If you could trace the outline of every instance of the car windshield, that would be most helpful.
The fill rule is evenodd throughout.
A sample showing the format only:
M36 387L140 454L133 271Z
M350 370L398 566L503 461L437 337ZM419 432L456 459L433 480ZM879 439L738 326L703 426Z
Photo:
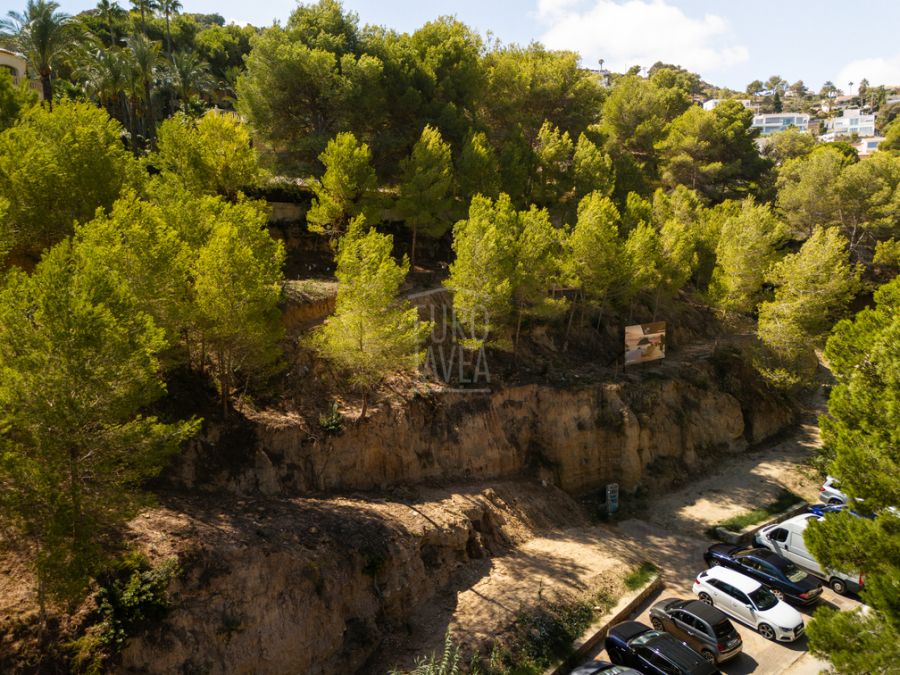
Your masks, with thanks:
M761 587L748 594L751 600L757 608L758 610L763 611L770 609L775 606L778 602L777 598L767 589Z
M795 583L801 581L807 577L807 574L792 563L787 562L782 566L782 570L785 575L790 581Z
M714 626L714 632L717 638L725 638L731 635L733 631L733 628L729 622L726 620L719 623Z
M637 647L641 646L645 644L652 639L664 634L654 630L649 630L645 632L640 634L628 643L633 647Z

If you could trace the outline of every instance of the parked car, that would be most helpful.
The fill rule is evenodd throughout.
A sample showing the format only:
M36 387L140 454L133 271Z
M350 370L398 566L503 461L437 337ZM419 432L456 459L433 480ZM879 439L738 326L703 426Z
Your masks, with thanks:
M718 608L725 613L754 628L766 639L788 642L792 642L801 636L805 629L802 617L797 610L777 598L759 582L734 570L718 566L699 573L693 586L693 590L702 601Z
M669 598L656 603L650 610L651 625L658 630L663 630L677 638L699 653L710 662L721 663L738 655L742 650L742 639L724 613L714 607L700 601Z
M823 588L821 582L801 569L792 562L766 548L753 548L737 547L727 544L716 544L709 547L703 558L710 567L719 565L733 569L761 583L773 593L778 599L801 605L808 605L816 602L820 598Z
M613 664L606 661L589 661L575 668L570 675L642 675L639 671L623 666Z
M871 519L876 518L875 514L862 512L852 509L848 509L847 504L813 504L808 507L808 512L820 516L824 516L831 513L847 512L856 517Z
M698 653L668 633L652 629L641 623L634 621L627 621L612 627L606 637L605 646L610 659L613 663L636 669L645 675L717 675L720 671L711 663Z
M835 477L827 476L820 489L819 500L824 503L833 505L842 504L847 504L849 500L848 496L839 489L839 481Z
M812 519L822 519L822 517L811 513L805 513L779 523L762 528L756 535L756 543L791 561L798 566L825 581L836 593L843 594L849 592L858 593L864 585L864 575L857 573L849 573L824 569L807 549L803 536L806 528Z

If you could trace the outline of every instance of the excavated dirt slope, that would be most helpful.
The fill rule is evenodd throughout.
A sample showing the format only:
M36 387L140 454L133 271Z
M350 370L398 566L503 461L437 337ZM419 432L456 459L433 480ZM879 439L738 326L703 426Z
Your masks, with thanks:
M221 494L204 498L168 496L165 507L149 511L131 525L138 542L156 559L178 556L186 572L171 587L175 608L161 625L128 643L119 672L148 673L198 672L211 673L347 673L360 671L386 635L404 631L414 611L428 602L470 563L488 564L545 531L586 524L580 508L561 490L528 483L500 483L493 487L411 491L391 498L245 499ZM511 570L527 559L527 548L512 556ZM598 574L615 561L607 556L596 564ZM547 561L533 560L533 565L548 565Z

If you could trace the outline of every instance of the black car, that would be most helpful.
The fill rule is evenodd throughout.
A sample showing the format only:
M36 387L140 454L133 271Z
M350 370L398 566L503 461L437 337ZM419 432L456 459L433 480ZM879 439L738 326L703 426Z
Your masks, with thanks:
M650 609L650 616L653 627L671 634L699 653L710 662L721 663L738 655L742 650L742 639L724 613L718 609L698 600L685 600L674 598L668 598L657 603Z
M569 674L572 675L642 675L639 671L623 666L615 665L605 661L588 661L578 667Z
M808 605L817 601L822 594L822 583L816 578L800 569L790 561L765 548L751 548L737 547L727 544L717 544L710 547L704 555L704 559L709 566L719 565L733 569L756 580L769 589L778 598L795 604Z
M711 663L698 653L668 633L652 629L636 621L629 621L618 624L610 629L605 640L605 647L611 661L618 665L624 665L638 670L646 675L717 675L720 671Z

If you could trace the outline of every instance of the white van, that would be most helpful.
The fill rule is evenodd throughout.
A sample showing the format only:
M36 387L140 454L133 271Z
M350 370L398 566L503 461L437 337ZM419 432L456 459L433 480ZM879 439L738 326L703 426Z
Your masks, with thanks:
M863 574L849 574L824 569L807 549L804 539L804 531L812 519L822 520L821 517L809 512L763 528L755 535L756 543L769 549L822 579L837 593L842 594L849 592L858 593L864 585Z

